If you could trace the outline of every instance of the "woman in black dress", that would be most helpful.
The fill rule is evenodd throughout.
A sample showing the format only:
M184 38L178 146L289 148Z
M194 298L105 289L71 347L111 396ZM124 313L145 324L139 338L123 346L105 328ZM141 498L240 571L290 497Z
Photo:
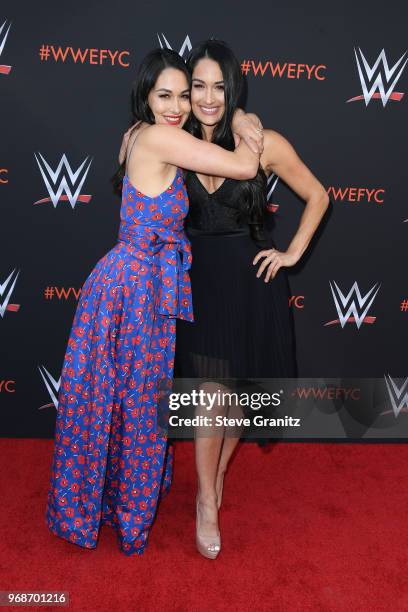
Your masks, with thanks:
M264 148L257 177L247 182L187 172L186 181L190 203L189 215L186 220L186 232L191 242L193 259L191 277L195 323L188 325L181 321L177 322L175 373L177 377L207 379L201 386L205 391L230 390L237 379L295 377L296 369L293 324L288 304L289 290L285 267L293 266L305 251L328 206L328 197L324 188L303 163L287 140L275 131L264 130ZM194 48L186 60L192 74L191 104L193 116L192 134L229 149L235 148L230 121L237 107L242 85L242 76L239 62L225 43L211 39ZM218 510L221 505L223 482L228 463L239 439L239 433L227 435L196 435L195 448L198 483L197 508L197 542L199 553L214 560L221 548L218 524ZM266 180L273 172L283 180L307 203L299 226L287 250L283 252L276 249L265 225Z

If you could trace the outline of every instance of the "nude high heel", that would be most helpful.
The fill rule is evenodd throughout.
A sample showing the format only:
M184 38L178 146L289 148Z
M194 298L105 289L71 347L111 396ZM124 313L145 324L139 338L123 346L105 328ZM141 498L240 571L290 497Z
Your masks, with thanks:
M216 559L221 549L221 545L220 534L217 536L205 536L199 534L198 523L198 516L199 512L198 510L199 502L197 497L196 504L196 544L198 552L205 557L212 560Z

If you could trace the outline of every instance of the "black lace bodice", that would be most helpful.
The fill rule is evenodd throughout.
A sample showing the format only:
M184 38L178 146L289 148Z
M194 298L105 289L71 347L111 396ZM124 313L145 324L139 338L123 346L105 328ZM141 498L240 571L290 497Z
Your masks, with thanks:
M215 192L209 193L194 172L187 172L185 179L188 192L189 202L189 211L186 221L186 226L195 230L200 230L207 233L231 231L248 228L248 217L245 204L242 200L241 190L239 188L239 181L231 179L226 179Z
M189 201L189 211L185 223L187 234L212 234L237 233L250 235L259 248L270 248L273 244L271 235L265 226L254 225L250 223L247 204L244 197L238 180L227 178L214 193L209 193L194 172L185 172L185 179Z

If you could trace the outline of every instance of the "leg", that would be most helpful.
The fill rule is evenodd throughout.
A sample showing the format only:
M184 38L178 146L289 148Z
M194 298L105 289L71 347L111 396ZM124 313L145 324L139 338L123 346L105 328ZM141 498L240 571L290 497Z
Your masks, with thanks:
M233 454L240 439L239 437L225 437L223 443L216 476L216 493L218 510L221 507L223 490L223 486L225 474L227 470L228 464L230 459Z
M233 454L240 439L242 428L236 427L227 430L224 437L216 475L216 488L217 502L218 510L221 506L222 500L223 486L225 474L227 470L229 462ZM228 412L228 417L235 418L243 417L242 411L233 397Z
M216 479L223 441L224 428L214 426L198 427L195 432L195 455L198 480L197 509L197 535L201 536L208 542L219 542L218 513L216 487ZM226 414L225 406L213 406L211 411L207 410L207 402L203 402L198 409L195 415L203 415L211 417L214 421L217 414ZM215 393L224 386L210 382L202 385L200 389L207 393ZM210 557L215 558L216 554Z

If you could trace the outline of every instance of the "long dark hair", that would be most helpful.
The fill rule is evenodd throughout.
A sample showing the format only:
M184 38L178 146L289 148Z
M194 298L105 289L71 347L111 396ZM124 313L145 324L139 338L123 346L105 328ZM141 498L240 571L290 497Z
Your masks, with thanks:
M155 49L146 55L140 64L137 79L133 85L131 95L131 109L132 117L129 127L131 127L140 121L150 124L155 122L153 113L150 108L148 102L148 95L153 88L162 71L167 68L174 68L181 71L186 77L189 88L191 84L191 78L190 73L184 61L177 52L167 49ZM120 194L122 190L122 184L125 171L126 157L112 178L112 182L116 193Z
M208 58L218 63L223 74L225 109L224 115L216 126L213 133L212 142L219 145L228 150L234 150L234 140L231 126L234 113L237 108L243 89L243 79L240 64L232 51L224 41L211 39L200 43L192 49L186 60L186 64L191 74L199 61L204 58ZM264 233L264 217L266 206L266 199L267 181L265 173L260 165L255 179L239 182L243 200L246 204L249 224L252 237L261 247L266 246L266 241ZM189 131L198 138L202 138L202 128L200 123L192 114L189 123Z

